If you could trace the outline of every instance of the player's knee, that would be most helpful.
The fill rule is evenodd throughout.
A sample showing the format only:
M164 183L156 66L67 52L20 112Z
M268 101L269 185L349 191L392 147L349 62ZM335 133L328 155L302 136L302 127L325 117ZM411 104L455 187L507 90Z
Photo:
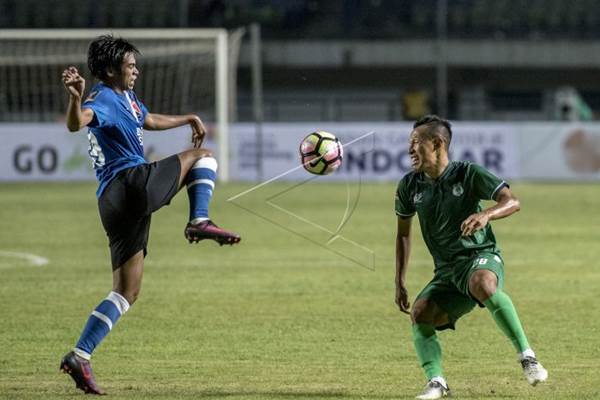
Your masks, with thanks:
M194 165L191 169L198 168L206 168L211 170L212 171L217 172L217 169L218 165L217 160L213 157L211 152L211 154L198 158L194 163Z
M194 155L196 159L199 159L213 157L213 154L211 150L202 148L197 148L199 149L193 149L195 150Z
M413 324L420 323L429 323L433 322L430 315L432 313L428 312L427 302L417 301L413 306L411 310L411 319Z
M471 293L475 298L481 302L485 301L494 294L497 288L497 279L494 273L486 270L477 271L477 272L473 274L469 282L469 289Z

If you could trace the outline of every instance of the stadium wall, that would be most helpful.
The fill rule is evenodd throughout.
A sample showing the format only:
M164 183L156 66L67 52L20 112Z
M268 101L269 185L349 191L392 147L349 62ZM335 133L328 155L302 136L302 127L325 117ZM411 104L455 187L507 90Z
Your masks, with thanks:
M453 159L470 160L481 164L504 178L514 180L560 180L569 181L600 180L600 123L525 123L461 122L454 124L454 135L451 151ZM304 135L316 129L335 132L344 144L345 158L341 170L323 180L395 181L410 169L407 144L411 125L406 123L268 123L263 125L263 179L299 180L306 179L307 175L300 166L297 151L300 142ZM88 144L84 131L74 134L67 132L63 124L0 124L0 134L3 144L0 148L0 181L51 181L94 180L94 175L87 152ZM230 127L230 179L240 181L257 181L258 177L257 143L254 123L238 123ZM150 133L145 134L146 158L152 162L190 147L190 131L183 127L168 134ZM215 150L215 143L208 139L204 146Z
M403 40L266 40L263 44L265 65L271 67L300 67L305 68L324 67L335 68L352 66L369 68L389 66L393 68L415 66L420 68L427 67L435 67L439 61L438 44L436 40L407 39ZM450 40L445 43L448 67L455 67L532 68L597 68L600 64L600 42L593 40L567 40L563 39L551 40ZM240 52L240 66L249 66L251 62L250 50L246 48Z

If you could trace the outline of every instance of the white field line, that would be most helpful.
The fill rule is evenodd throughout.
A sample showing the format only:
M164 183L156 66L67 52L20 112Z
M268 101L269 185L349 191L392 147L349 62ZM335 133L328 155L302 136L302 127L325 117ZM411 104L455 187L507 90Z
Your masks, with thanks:
M19 252L7 251L0 250L0 258L6 257L9 258L16 258L23 259L27 261L31 264L35 266L41 266L46 265L50 262L48 259L34 254L28 253Z

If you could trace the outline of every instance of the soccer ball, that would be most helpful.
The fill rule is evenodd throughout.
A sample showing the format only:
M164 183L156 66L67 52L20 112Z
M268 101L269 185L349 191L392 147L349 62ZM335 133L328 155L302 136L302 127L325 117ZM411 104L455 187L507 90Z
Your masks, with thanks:
M343 147L341 143L333 134L323 131L316 131L306 136L301 142L299 151L303 167L310 173L318 175L326 175L331 173L338 169L342 162L343 156Z

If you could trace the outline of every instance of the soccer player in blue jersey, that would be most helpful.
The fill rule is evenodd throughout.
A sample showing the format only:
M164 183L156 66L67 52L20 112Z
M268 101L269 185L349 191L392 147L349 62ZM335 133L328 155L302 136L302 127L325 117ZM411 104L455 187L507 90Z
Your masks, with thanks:
M451 123L437 116L426 116L415 123L409 141L409 151L413 170L401 179L396 192L397 235L396 248L396 302L400 311L411 314L413 339L418 358L428 381L423 391L416 399L437 399L451 395L441 366L441 349L435 330L454 329L457 320L478 305L487 308L498 327L511 342L516 351L526 379L532 386L545 381L548 373L538 361L529 343L510 297L504 290L504 271L502 258L489 222L512 215L520 209L520 204L506 182L480 166L469 162L449 161L448 150L452 136ZM434 260L434 277L417 296L411 309L405 283L410 250L411 221L414 214L418 215L422 236ZM480 204L480 200L494 200L495 204L483 210Z
M113 275L113 289L92 312L74 349L61 360L60 368L71 376L79 389L91 394L104 394L95 381L90 364L90 359L93 351L121 317L137 299L141 286L152 213L167 204L183 186L187 186L190 205L190 217L183 233L190 243L210 238L220 244L237 244L241 237L218 227L209 218L208 207L213 193L217 164L210 151L201 147L206 131L201 119L195 115L165 115L150 113L132 90L140 73L136 64L137 49L124 39L106 35L97 38L89 45L88 66L93 76L100 80L91 90L82 104L85 82L74 66L63 71L62 82L69 95L66 119L68 129L73 132L88 126L89 151L99 183L97 194L100 218L109 240ZM164 130L185 125L191 126L194 148L153 163L147 163L144 158L143 143L144 130Z

